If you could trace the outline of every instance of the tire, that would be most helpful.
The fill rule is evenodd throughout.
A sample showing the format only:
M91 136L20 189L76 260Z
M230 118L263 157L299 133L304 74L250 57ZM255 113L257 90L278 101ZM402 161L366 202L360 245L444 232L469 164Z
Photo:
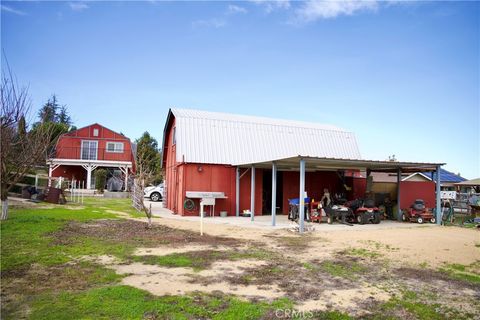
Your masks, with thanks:
M329 215L327 218L327 222L328 224L332 224L333 222L333 218Z
M363 224L363 220L361 215L359 215L361 214L357 215L357 220L358 224Z
M407 217L406 217L405 213L402 213L402 221L405 222L407 221Z
M417 221L419 224L423 224L424 221L422 217L420 215L417 219Z
M161 194L159 192L155 192L150 195L150 200L154 202L157 202L162 200Z
M374 215L373 223L375 224L379 224L381 220L380 217L380 212L375 212Z
M369 214L365 213L363 215L362 213L363 223L363 224L367 224L370 223Z
M436 222L436 218L434 217L430 219L430 223L435 224Z

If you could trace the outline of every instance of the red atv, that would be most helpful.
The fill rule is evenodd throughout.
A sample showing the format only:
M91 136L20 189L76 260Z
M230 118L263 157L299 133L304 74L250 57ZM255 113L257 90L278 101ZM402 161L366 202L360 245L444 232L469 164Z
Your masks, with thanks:
M432 223L436 223L436 219L431 209L427 208L426 207L423 199L416 199L412 205L406 210L402 210L402 221L418 222L420 225L426 221L430 221Z
M361 199L350 201L348 205L351 209L353 213L351 216L351 220L360 224L364 224L369 223L379 224L381 220L381 214L379 209L375 205L374 200L370 199L363 200Z

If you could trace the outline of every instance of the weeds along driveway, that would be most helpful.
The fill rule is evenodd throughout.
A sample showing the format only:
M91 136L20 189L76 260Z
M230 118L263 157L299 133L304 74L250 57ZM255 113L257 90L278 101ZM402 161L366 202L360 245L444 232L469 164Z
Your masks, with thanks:
M147 230L144 216L134 211L127 200L87 199L84 205L41 207L12 210L11 219L2 223L2 318L63 319L79 318L140 319L190 318L201 319L278 319L278 310L295 309L307 312L312 318L413 319L471 319L480 313L478 286L480 282L478 255L480 245L476 231L456 228L402 228L368 231L345 231L317 232L300 236L283 229L250 228L211 223L206 226L206 235L199 236L197 221L155 217L153 227ZM432 259L422 260L423 248L414 256L411 244L427 242L433 257L448 257L447 261ZM434 247L429 241L438 241Z

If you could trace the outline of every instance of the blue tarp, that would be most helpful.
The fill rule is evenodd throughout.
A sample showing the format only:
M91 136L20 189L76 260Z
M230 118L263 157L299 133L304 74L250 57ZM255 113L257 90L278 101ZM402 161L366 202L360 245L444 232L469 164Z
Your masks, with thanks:
M295 198L293 199L289 199L289 204L294 205L299 205L299 198ZM304 197L304 202L306 203L310 203L310 197L306 197L305 199Z
M447 182L456 183L464 181L466 181L466 179L458 175L448 171L444 169L440 169L440 181L443 182ZM423 174L430 178L434 181L436 181L436 172L423 172Z

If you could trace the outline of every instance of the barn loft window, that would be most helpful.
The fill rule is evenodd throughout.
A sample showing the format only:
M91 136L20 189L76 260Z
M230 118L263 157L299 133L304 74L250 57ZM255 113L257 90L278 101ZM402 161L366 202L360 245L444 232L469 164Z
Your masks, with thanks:
M175 145L176 143L176 127L173 128L173 129L172 144Z
M120 142L107 142L106 145L106 151L109 152L122 153L124 150L124 144Z
M93 136L97 137L99 134L99 132L98 128L94 128L93 131Z

